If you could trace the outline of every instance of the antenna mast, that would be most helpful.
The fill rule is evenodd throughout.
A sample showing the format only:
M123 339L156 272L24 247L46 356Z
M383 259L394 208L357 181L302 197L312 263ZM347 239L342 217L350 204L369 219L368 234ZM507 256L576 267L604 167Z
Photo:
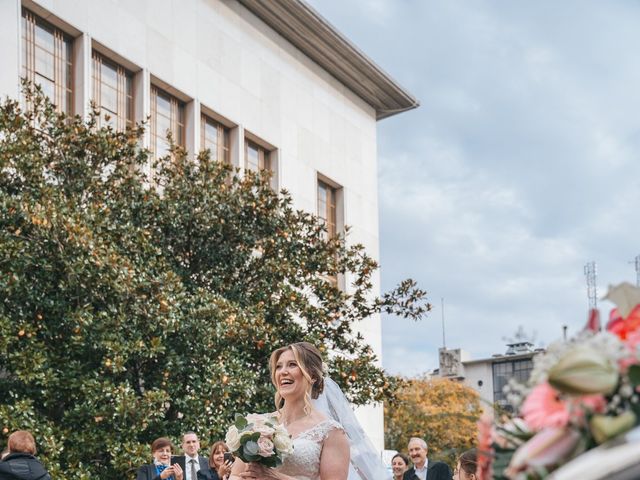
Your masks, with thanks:
M595 261L587 263L584 267L584 274L586 279L587 287L587 293L589 301L589 309L597 309L597 299L598 295L597 290L597 266Z
M640 287L640 255L637 255L634 259L634 264L637 278L636 279L636 285Z
M441 302L442 322L442 332L443 348L446 349L445 332L445 324L444 305L444 297L441 297Z

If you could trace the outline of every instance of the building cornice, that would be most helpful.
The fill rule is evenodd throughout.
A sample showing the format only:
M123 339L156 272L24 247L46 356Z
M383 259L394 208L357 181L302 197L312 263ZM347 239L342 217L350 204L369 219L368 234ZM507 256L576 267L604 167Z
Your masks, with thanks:
M239 2L308 57L320 66L375 109L378 120L418 107L419 103L415 97L396 82L325 19L303 0L239 0Z
M480 359L461 361L464 366L468 365L484 363L498 363L507 362L513 360L520 360L532 358L540 353L544 353L544 350L537 350L535 351L522 353L520 354L502 355L498 355L486 358Z

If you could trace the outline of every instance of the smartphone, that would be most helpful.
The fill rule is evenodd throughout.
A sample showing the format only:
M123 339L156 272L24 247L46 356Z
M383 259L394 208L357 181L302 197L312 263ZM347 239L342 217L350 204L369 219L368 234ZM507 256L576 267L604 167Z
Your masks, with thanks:
M233 463L235 459L232 453L228 452L224 452L223 460L225 463L229 461Z

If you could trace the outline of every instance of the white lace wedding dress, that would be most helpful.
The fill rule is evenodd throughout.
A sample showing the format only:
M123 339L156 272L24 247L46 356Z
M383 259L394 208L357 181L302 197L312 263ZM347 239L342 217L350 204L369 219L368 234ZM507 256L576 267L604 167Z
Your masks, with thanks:
M328 419L317 424L309 429L298 434L293 440L294 449L292 454L286 456L283 460L283 465L278 468L278 471L298 480L320 480L320 460L323 444L329 433L336 429L343 430L343 428L338 422Z

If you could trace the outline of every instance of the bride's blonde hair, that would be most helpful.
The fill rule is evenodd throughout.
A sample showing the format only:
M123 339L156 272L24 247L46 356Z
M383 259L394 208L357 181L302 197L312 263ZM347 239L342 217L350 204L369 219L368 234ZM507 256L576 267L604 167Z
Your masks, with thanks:
M284 400L278 392L278 387L275 376L276 370L276 365L280 356L287 350L291 350L296 361L304 377L308 383L306 389L304 400L304 410L307 415L311 412L311 399L317 399L324 389L323 364L321 353L315 346L307 342L298 342L275 350L270 356L269 365L272 382L276 388L275 399L275 405L278 412L284 404Z

